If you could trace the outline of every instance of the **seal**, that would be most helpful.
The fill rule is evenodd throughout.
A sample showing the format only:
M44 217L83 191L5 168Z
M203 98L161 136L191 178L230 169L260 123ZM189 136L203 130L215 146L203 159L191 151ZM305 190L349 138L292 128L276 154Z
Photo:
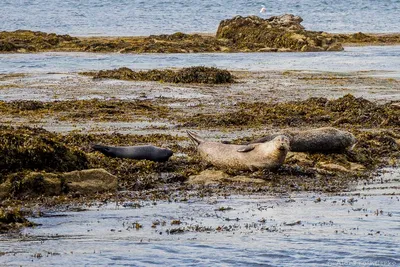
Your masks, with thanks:
M340 153L345 151L356 143L356 139L354 135L349 132L340 130L332 127L323 127L319 128L301 131L284 131L276 134L272 134L250 142L249 144L267 142L280 135L286 135L290 140L290 145L291 151L296 152L307 152L334 153Z
M268 142L260 143L254 143L247 145L243 145L223 144L223 143L207 141L191 131L186 131L191 140L197 145L197 149L202 159L211 164L217 167L222 168L241 170L271 169L270 170L276 169L283 164L289 149L289 140L286 136L282 135L277 136Z
M167 149L156 147L151 145L133 146L109 146L96 144L92 146L93 149L102 153L107 156L113 157L134 159L139 160L148 160L158 162L165 162L173 155L173 151Z

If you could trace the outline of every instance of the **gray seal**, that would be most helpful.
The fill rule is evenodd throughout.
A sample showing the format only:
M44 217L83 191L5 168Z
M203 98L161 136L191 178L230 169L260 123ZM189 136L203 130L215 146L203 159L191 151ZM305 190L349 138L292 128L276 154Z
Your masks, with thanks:
M156 147L151 145L133 146L109 146L96 144L92 146L93 149L102 153L107 156L113 157L134 159L139 160L148 160L158 162L164 162L168 160L173 154L172 150Z
M296 152L307 152L334 153L339 153L345 151L356 143L356 139L354 135L349 132L340 130L332 127L323 127L319 128L301 131L284 131L276 134L272 134L250 142L249 144L255 143L266 142L271 140L277 136L282 135L286 135L290 140L290 145L291 151Z
M225 144L217 142L206 141L195 133L187 130L187 134L196 145L201 158L207 162L217 167L221 168L241 170L249 170L253 171L259 169L275 169L282 165L289 149L289 140L286 136L280 135L268 142L260 143L255 143L247 145L241 145Z

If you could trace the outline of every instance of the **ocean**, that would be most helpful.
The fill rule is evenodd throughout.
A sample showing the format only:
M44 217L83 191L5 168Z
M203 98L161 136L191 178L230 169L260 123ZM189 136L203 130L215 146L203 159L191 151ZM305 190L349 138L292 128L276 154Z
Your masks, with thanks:
M239 0L227 1L215 0L211 1L187 0L155 0L151 1L139 0L89 0L85 1L77 0L1 0L0 15L0 31L10 31L20 29L25 29L78 36L139 36L155 34L181 32L190 33L197 32L214 33L220 21L237 15L246 16L255 15L266 17L290 13L300 16L304 19L303 24L309 30L336 32L400 32L400 0L360 0L356 1L340 0L332 1L310 0L301 1L295 0L255 1ZM268 12L262 15L258 12L264 4Z

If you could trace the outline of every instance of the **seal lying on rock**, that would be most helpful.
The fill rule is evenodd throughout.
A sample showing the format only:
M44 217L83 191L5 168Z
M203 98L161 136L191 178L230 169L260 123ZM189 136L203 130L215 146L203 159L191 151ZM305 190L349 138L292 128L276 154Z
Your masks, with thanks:
M96 144L92 146L93 149L99 151L107 156L113 157L134 159L139 160L148 160L158 162L164 162L168 160L173 154L172 150L156 147L151 145L135 146L121 146L117 147L101 145Z
M234 169L239 170L273 169L275 169L282 165L289 149L289 139L285 136L281 135L277 136L268 142L260 143L254 143L247 145L237 145L225 144L217 142L206 141L195 133L190 131L187 131L188 136L192 139L194 143L198 145L197 149L201 157L206 161L217 167Z
M335 128L331 127L324 127L320 128L302 131L286 131L275 134L269 135L253 141L248 144L265 142L269 141L280 135L285 135L289 137L290 141L290 145L291 151L296 152L312 152L333 153L342 152L352 146L356 143L356 138L350 132L339 130Z

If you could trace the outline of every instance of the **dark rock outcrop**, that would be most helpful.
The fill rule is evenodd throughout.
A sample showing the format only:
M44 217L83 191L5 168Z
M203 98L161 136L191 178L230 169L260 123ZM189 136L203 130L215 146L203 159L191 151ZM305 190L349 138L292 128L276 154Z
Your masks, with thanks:
M220 24L216 36L219 39L227 39L233 42L235 46L241 49L247 49L250 51L266 51L269 49L281 49L277 51L339 51L344 49L336 39L328 33L311 31L306 31L301 24L303 18L289 14L279 16L275 16L265 19L255 16L243 17L237 16L232 19L223 20Z

